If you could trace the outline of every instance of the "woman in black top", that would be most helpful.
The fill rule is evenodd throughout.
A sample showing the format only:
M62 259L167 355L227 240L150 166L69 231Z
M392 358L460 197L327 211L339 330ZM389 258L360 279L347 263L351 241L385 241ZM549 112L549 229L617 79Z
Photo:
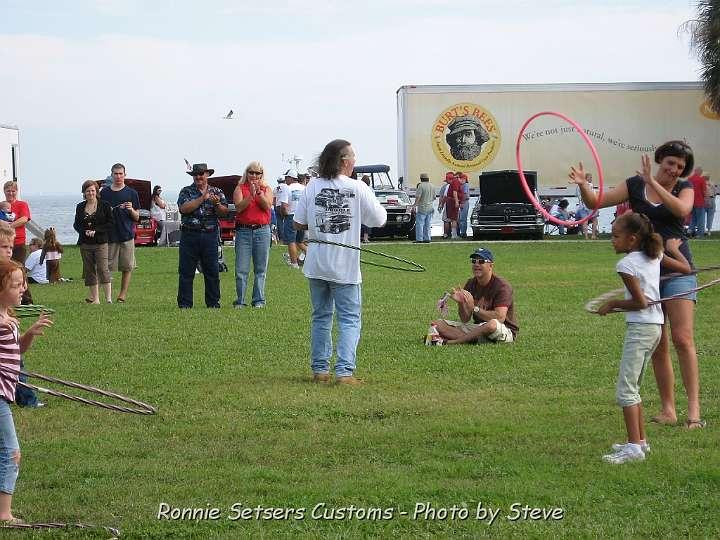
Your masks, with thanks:
M82 184L82 192L85 200L77 205L75 215L74 228L79 234L78 242L83 262L83 273L85 284L89 289L89 293L85 303L100 304L98 283L102 284L106 302L111 304L111 276L108 266L108 233L113 227L112 209L109 203L98 198L98 190L97 183L91 179Z
M628 201L633 211L648 216L655 230L665 241L676 238L681 240L679 250L694 270L687 237L684 230L684 218L692 211L694 194L691 183L683 179L693 170L694 160L692 149L685 142L676 140L664 143L655 150L654 160L659 166L653 176L650 157L643 155L641 171L608 191L603 197L602 206L609 207ZM674 375L670 355L667 328L669 322L673 345L677 353L683 382L688 398L688 417L684 425L689 429L702 428L705 424L700 415L699 390L699 372L694 337L694 321L695 293L691 293L662 303L667 323L663 327L661 340L652 357L653 367L660 395L662 411L651 420L664 424L675 424L677 420L674 397ZM693 289L697 282L694 273L662 280L660 284L660 296L664 298ZM583 202L590 208L597 207L597 197L588 186L582 164L578 168L572 167L569 176L571 182L579 186ZM662 264L661 274L677 272L679 268L666 251Z

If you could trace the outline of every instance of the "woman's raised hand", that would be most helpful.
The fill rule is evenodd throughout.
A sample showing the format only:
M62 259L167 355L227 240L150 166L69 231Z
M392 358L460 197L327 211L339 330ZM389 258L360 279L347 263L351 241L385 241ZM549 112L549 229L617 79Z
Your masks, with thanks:
M650 157L645 153L641 158L641 170L637 171L637 174L642 177L646 184L650 183L651 179L652 179L651 174L651 164Z
M569 179L568 183L572 184L581 185L587 183L586 174L584 167L582 162L579 162L578 167L571 166L570 171L568 175Z

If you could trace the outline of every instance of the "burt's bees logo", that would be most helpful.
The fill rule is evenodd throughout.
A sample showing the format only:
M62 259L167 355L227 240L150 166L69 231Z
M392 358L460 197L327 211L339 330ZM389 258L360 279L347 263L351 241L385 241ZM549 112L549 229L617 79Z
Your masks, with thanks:
M491 113L479 105L471 103L459 103L444 110L437 118L432 126L431 141L433 150L437 158L449 169L465 172L473 171L485 168L493 161L500 148L501 136L497 122Z
M708 100L705 100L701 105L699 109L701 114L705 117L712 120L720 120L720 115L712 109Z

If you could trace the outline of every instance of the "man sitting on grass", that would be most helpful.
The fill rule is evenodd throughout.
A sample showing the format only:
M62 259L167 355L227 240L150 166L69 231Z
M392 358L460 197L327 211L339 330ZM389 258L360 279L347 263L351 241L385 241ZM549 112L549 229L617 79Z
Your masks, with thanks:
M519 329L515 317L512 287L506 280L494 274L494 259L489 249L479 248L470 255L473 277L469 279L463 288L453 288L451 298L458 303L458 311L461 322L445 320L437 320L433 322L442 338L449 344L493 342L515 342Z

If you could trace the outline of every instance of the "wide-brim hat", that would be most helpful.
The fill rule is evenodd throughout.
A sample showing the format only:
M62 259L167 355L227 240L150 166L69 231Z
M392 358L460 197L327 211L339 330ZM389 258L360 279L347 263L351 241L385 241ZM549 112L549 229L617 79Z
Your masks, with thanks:
M191 171L187 171L187 174L192 176L201 175L207 172L211 176L214 174L215 170L207 167L207 163L201 163L197 164L193 164Z

